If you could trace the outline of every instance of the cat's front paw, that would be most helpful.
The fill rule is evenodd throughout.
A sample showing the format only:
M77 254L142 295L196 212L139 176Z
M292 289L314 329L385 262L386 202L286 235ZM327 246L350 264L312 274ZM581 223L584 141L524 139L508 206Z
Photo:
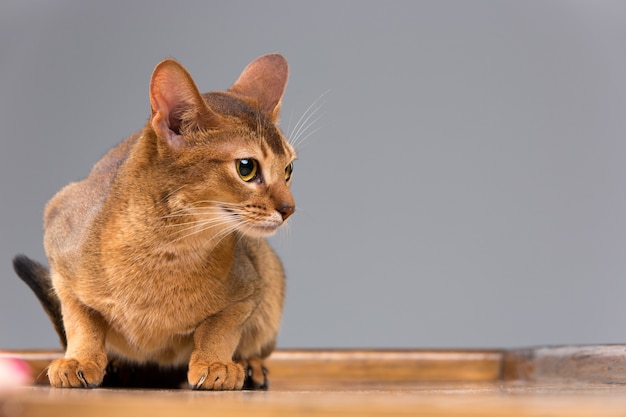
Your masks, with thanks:
M214 363L202 362L198 362L194 364L190 364L188 374L188 381L192 389L201 390L241 390L243 386L245 375L244 368L239 364L234 362L226 363L212 362Z
M96 363L91 361L81 362L75 359L67 359L64 358L55 360L51 363L48 369L48 375L51 387L68 388L94 388L99 386L102 382L105 372L103 368Z

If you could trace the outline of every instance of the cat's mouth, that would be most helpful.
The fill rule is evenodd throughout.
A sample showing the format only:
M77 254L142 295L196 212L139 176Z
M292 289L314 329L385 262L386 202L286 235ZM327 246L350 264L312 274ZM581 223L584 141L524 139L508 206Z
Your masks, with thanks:
M267 226L261 225L259 226L254 226L251 228L245 230L244 233L245 234L252 237L268 237L274 235L278 229L280 225L274 226Z
M269 237L275 234L280 227L283 223L283 221L280 217L276 218L270 215L270 218L260 221L245 224L241 229L242 233L251 237Z
M243 213L233 210L227 207L222 207L230 216L234 217L235 221L238 225L237 230L243 234L252 237L269 237L275 234L276 232L284 222L280 214L276 213L269 216L265 215L260 219L258 218L259 214L255 214L254 216L248 216Z

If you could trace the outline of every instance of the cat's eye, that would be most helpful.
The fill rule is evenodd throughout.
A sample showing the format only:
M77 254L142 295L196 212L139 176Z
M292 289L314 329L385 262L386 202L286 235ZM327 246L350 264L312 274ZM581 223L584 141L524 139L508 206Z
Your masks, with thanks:
M240 177L243 181L248 182L254 179L258 172L258 162L254 159L240 159L236 161L236 165L237 171Z
M285 181L289 181L292 175L293 169L293 163L292 161L285 169Z

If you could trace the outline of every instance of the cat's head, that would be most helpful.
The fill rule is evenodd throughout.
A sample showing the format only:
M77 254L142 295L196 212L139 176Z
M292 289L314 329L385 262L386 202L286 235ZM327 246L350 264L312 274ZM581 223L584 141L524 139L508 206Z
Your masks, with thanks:
M271 236L296 209L290 189L293 166L297 154L277 125L281 102L288 76L288 64L279 53L260 57L248 65L228 91L201 94L187 71L174 59L167 59L156 66L150 84L150 95L152 114L147 127L155 145L152 159L164 186L160 202L166 207L162 217L176 227L172 237L179 238L211 236L222 236L234 232L256 237Z

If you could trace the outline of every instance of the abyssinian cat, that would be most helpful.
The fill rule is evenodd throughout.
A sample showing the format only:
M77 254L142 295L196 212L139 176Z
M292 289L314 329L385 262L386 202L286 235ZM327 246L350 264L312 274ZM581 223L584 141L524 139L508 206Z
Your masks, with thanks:
M186 69L173 59L165 59L154 68L149 89L152 113L145 127L108 152L93 168L87 179L67 185L48 202L44 216L44 243L50 269L21 255L13 260L18 275L35 291L66 347L64 357L51 362L47 372L53 387L97 387L102 383L109 361L167 368L185 367L189 386L194 389L221 390L241 389L244 385L264 388L266 381L262 360L273 351L281 317L284 293L284 273L280 261L263 238L273 234L296 209L290 188L295 151L276 125L288 76L288 64L280 54L268 54L251 62L228 91L201 94Z

